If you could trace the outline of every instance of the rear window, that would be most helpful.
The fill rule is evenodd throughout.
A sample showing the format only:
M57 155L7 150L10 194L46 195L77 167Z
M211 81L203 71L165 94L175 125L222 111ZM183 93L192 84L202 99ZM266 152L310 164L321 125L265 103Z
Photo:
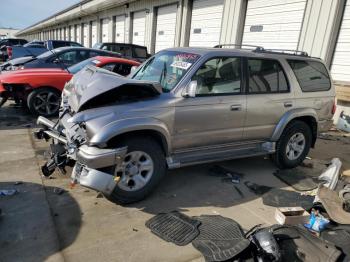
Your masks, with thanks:
M272 93L280 93L289 92L289 88L287 80L283 70L281 66L278 61L274 60L266 59L248 59L248 65L249 87L249 93L257 94Z
M287 60L292 69L296 77L303 92L307 92L326 91L331 88L331 83L329 75L325 66L320 62L315 61L295 60Z
M147 58L147 52L145 48L141 48L135 47L134 50L134 57L139 58Z

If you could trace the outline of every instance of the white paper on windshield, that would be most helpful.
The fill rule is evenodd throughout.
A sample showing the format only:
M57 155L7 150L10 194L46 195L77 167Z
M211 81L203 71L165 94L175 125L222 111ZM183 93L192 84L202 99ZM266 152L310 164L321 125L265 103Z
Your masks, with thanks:
M174 62L169 66L182 69L186 70L193 64L191 63L180 61L176 61Z

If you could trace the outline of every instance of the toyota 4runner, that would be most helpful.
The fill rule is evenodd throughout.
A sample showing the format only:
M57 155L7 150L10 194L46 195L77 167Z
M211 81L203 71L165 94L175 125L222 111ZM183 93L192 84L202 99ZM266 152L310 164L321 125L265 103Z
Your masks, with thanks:
M88 67L78 73L67 83L63 92L60 117L57 124L40 116L37 122L44 127L35 133L37 138L52 138L52 158L42 169L45 175L50 175L57 166L63 170L65 165L73 161L72 181L101 192L111 200L120 203L128 203L141 200L153 190L168 169L215 161L270 154L279 168L291 168L300 164L315 144L318 132L327 130L331 126L334 109L335 92L327 68L320 59L309 57L306 53L295 51L282 52L260 48L251 50L219 48L174 48L161 51L149 59L127 79L98 68Z

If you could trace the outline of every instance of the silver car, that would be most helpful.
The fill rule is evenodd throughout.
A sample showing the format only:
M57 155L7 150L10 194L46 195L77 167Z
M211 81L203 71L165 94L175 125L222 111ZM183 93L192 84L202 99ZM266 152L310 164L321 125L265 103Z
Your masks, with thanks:
M62 168L74 159L72 181L101 192L114 202L129 203L141 200L153 190L168 169L223 160L270 154L279 168L291 168L300 164L315 144L317 133L330 128L334 111L335 92L327 69L320 59L312 58L301 52L281 52L259 48L251 50L219 48L174 48L161 51L146 61L129 77L125 78L101 69L88 67L76 74L63 90L60 119L57 124L39 116L38 123L44 127L35 134L39 138L52 138L52 159L42 168L45 175L50 175L56 167Z

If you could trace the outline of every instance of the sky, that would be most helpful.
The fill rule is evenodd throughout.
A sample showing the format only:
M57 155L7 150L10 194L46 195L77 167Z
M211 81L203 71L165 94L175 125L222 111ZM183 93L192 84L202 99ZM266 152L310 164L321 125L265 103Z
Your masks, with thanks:
M57 12L62 10L80 1L78 0L0 0L0 27L10 27L18 29L23 29L31 25L52 15Z

